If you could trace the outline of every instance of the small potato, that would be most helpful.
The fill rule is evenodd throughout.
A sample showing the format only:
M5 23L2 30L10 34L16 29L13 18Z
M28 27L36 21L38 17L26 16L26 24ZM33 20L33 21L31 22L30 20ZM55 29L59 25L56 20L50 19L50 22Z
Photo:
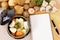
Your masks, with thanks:
M17 4L15 0L9 0L8 2L9 6L15 6Z
M28 11L24 11L23 16L25 17L29 17L29 15Z
M3 0L0 0L1 3Z
M2 2L1 5L1 7L7 9L8 7L8 3L6 2Z
M0 2L5 2L9 0L7 0L0 0Z
M31 2L29 3L29 7L34 7L36 4L37 3Z
M25 3L30 3L30 0L25 0Z
M29 9L29 5L27 4L25 4L24 7L25 10L28 10Z
M26 0L17 0L15 1L19 4L17 5L24 5L25 1Z
M14 7L16 14L20 14L20 16L23 12L23 7L18 5L17 5Z

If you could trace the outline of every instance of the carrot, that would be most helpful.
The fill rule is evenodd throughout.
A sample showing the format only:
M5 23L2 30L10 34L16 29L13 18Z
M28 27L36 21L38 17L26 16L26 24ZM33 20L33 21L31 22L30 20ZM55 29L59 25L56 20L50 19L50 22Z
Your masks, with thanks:
M17 31L16 34L16 36L23 36L24 33L21 31Z

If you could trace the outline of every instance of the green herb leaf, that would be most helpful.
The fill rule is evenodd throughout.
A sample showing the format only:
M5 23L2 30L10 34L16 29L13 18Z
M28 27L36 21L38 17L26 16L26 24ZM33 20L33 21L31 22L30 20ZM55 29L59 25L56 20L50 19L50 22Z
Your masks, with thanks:
M51 0L44 0L49 3Z
M43 0L38 0L37 2L37 6L41 6L43 2Z
M43 2L43 0L31 0L31 2L35 2L37 6L41 6Z

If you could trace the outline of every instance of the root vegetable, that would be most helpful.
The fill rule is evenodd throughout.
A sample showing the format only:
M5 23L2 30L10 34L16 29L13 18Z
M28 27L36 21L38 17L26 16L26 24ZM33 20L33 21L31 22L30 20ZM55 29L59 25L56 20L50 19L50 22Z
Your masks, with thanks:
M37 3L31 2L29 3L29 7L34 7L36 4Z
M48 2L44 1L43 0L42 6L45 7L48 5Z
M55 7L53 7L52 9L52 13L53 11L55 13L58 9Z
M7 9L8 7L8 3L6 2L2 2L1 5L2 8Z
M16 0L17 4L20 5L24 5L25 1L26 0Z
M0 2L5 2L9 0L7 0L0 0Z
M16 14L22 14L23 12L23 7L22 7L18 5L17 5L14 7Z
M25 17L29 17L29 15L28 11L24 11L23 16Z
M24 7L25 10L28 10L29 9L29 5L27 4L25 4Z
M9 0L8 2L9 6L15 6L17 4L15 0Z
M49 4L46 8L46 12L48 12L52 10L52 8Z
M34 14L35 10L33 8L29 8L28 10L29 14Z
M25 3L30 3L30 0L25 0Z
M56 1L52 1L48 4L51 5L53 7L56 3L54 2Z
M45 7L41 7L40 10L41 11L45 11Z

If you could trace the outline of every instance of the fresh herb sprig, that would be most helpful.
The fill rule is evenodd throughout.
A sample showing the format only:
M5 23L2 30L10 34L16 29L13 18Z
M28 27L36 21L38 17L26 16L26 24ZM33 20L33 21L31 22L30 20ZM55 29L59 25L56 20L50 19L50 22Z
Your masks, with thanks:
M41 6L43 2L43 0L31 0L31 2L35 2L37 6ZM44 0L49 3L51 0Z

